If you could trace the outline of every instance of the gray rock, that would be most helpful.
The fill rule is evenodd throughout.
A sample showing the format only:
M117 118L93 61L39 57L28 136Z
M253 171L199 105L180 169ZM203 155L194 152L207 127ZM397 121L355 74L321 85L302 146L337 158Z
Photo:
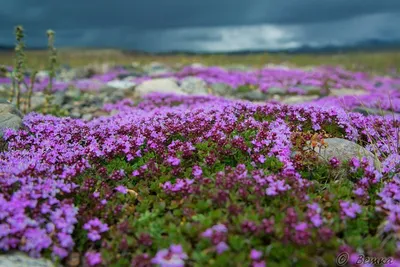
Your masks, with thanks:
M302 89L307 93L305 94L314 94L319 95L321 92L321 88L319 87L303 85L299 85L298 87Z
M286 89L278 87L271 87L267 89L267 94L273 95L278 94L278 95L282 95L287 93Z
M63 105L62 108L68 111L72 109L73 107L73 105L71 103L67 103Z
M166 74L174 71L173 70L173 69L161 63L155 62L150 63L150 64L143 66L143 71L147 73L150 76L156 76Z
M335 157L342 162L351 160L353 157L361 159L363 157L373 160L375 167L380 168L381 164L378 159L374 155L374 154L369 151L365 148L351 141L345 139L337 138L328 138L323 140L327 145L327 147L318 148L318 147L314 148L314 151L317 152L320 157L328 162L332 157Z
M121 100L125 97L125 95L123 91L114 91L113 93L108 96L108 98L111 102L115 102Z
M69 99L67 100L75 100L80 98L82 94L80 89L73 87L71 87L67 89L65 93L65 97Z
M202 68L207 67L205 65L201 63L196 62L189 65L191 68Z
M343 88L341 89L336 89L330 90L330 95L333 96L339 96L350 95L355 96L360 95L364 95L368 94L368 92L364 90L359 89L355 89Z
M82 79L84 75L78 75L79 72L77 70L71 69L62 69L57 78L59 80L64 82L68 82L72 81L80 76L81 76Z
M45 102L45 97L43 93L41 92L37 92L33 94L31 98L31 106L32 110L36 110L38 107L42 106Z
M82 119L90 121L88 120L91 120L93 117L93 115L89 113L90 114L84 114L82 117Z
M4 85L0 85L0 100L1 98L8 99L10 96L11 90L9 86Z
M292 96L286 96L278 100L284 104L298 104L308 102L316 99L320 96L316 95L303 95L305 96L300 95L296 95Z
M54 98L53 100L53 104L56 105L60 106L64 103L65 99L66 93L65 91L57 91L53 93Z
M0 267L54 267L55 265L49 260L42 258L33 258L27 256L27 255L17 252L19 253L14 253L10 254L0 255Z
M131 66L136 69L140 67L140 62L137 62L135 61L131 63Z
M139 97L146 95L146 94L158 92L161 93L170 93L182 95L188 94L184 92L177 84L174 78L160 78L158 79L154 79L146 81L138 85L135 89L135 95Z
M285 65L279 65L270 63L263 66L264 69L275 69L286 70L290 70L291 68Z
M32 95L31 100L31 107L34 111L35 110L41 106L44 105L46 96L45 95L43 92L36 92ZM66 95L64 91L57 91L52 94L53 98L52 104L55 105L61 106L64 102L65 98L65 94Z
M81 117L81 113L80 113L79 109L75 108L70 112L70 116L73 118L79 118Z
M131 81L125 80L113 80L106 83L107 88L108 87L113 88L120 90L133 90L133 89L136 84L136 83Z
M253 71L255 69L249 66L243 65L238 64L240 65L233 65L225 67L226 70L238 71L245 72Z
M0 92L8 92L10 90L9 86L8 86L4 84L0 84Z
M18 129L22 126L22 122L23 114L13 105L4 100L0 103L0 139L3 135L5 130L9 128L17 130Z
M259 90L248 91L250 92L239 93L238 96L239 98L248 100L253 101L264 101L269 99L270 97L266 94L262 92Z
M235 92L235 90L231 87L229 85L222 83L215 83L210 85L211 91L215 94L221 96L232 96Z
M191 76L190 76L181 80L180 85L180 87L184 92L195 95L206 95L208 94L207 83L203 80L197 77Z
M384 110L373 108L361 107L357 107L353 109L352 108L352 112L360 113L366 116L371 115L378 115L385 116L383 115L393 114L391 113L393 112Z
M36 79L37 77L39 80L43 80L49 77L49 72L44 70L39 71L36 75Z

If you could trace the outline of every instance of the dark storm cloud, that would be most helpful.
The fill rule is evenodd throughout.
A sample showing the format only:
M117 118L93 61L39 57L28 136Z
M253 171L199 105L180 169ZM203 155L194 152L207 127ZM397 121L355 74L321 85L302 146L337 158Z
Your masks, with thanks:
M51 28L57 32L57 44L62 45L117 46L143 49L147 48L158 50L157 46L169 47L174 46L190 46L197 47L206 44L221 42L236 31L233 27L239 27L242 34L247 31L241 27L246 26L252 34L256 34L253 29L259 25L267 25L275 27L271 34L276 36L278 28L282 33L286 30L286 40L282 35L278 38L281 43L300 42L307 35L311 41L321 39L328 31L332 35L338 34L339 38L342 33L329 30L330 26L340 31L336 24L345 21L378 17L379 25L387 24L384 20L400 14L400 0L234 0L116 0L112 1L100 0L95 1L75 0L62 1L48 0L0 0L0 43L13 43L12 29L15 25L22 24L26 28L29 41L34 45L44 44L45 30ZM365 31L377 25L361 24L357 26L357 22L352 22L354 31ZM396 35L399 30L382 28L378 30L386 35ZM253 37L256 46L264 44L265 37ZM288 30L295 29L303 33L303 37ZM349 28L344 27L341 31L348 32ZM363 19L367 22L377 19ZM314 28L315 34L309 30ZM288 39L297 37L294 41Z

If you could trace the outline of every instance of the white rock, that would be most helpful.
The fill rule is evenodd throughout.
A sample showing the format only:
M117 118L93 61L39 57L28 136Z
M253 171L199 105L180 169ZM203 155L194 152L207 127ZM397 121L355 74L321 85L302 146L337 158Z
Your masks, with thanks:
M156 79L145 81L139 85L135 88L135 95L140 97L150 93L155 93L157 92L162 93L166 93L183 95L187 95L178 85L175 79L169 78L159 78L161 79Z
M106 86L112 87L118 89L125 90L133 88L136 84L135 82L126 80L114 80L107 82Z

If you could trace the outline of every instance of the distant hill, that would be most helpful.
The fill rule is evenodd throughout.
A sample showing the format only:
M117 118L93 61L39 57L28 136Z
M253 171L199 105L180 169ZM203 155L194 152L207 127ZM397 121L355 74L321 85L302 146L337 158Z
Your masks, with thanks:
M256 54L269 53L278 53L301 54L330 54L334 53L355 52L368 52L391 51L400 51L400 40L396 41L390 41L374 39L348 45L330 45L317 47L309 46L303 46L298 48L290 49L263 50L243 50L228 52L217 52L201 51L197 52L189 51L175 51L156 53L154 54L164 54L162 55L175 54L198 55L205 54L219 54L242 55Z
M330 45L317 47L313 46L304 46L292 49L260 50L243 50L227 52L197 51L178 51L180 50L163 52L151 52L135 50L113 48L107 48L109 49L122 51L123 53L141 55L174 55L178 54L183 55L223 54L234 55L243 55L267 53L277 53L300 54L326 54L352 52L368 52L391 51L400 51L400 40L389 40L372 39L348 45ZM6 52L13 51L14 47L0 44L0 52ZM69 51L82 50L82 48L68 48L58 47L58 51ZM30 46L28 50L44 50L48 48L33 47L32 49ZM104 49L102 48L92 48L94 50ZM85 48L84 50L91 50L91 48Z
M10 46L1 45L0 43L0 51L7 51L5 52L10 51L14 50L14 47Z

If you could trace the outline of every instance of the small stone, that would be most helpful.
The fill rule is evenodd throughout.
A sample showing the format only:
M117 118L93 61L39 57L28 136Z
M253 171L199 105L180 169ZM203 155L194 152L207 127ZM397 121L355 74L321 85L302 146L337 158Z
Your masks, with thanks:
M136 83L131 81L125 80L113 80L109 82L108 81L106 85L109 87L116 89L123 90L132 90L136 84Z
M253 101L264 101L269 99L269 97L268 95L264 93L259 90L254 90L252 91L246 92L238 94L238 96L239 98L248 100Z
M66 91L57 91L53 93L54 98L53 100L53 104L56 105L61 106L64 102L66 93L64 92Z
M49 72L44 70L39 71L36 75L36 78L42 81L48 78L49 76Z
M81 113L78 111L80 110L74 109L70 112L70 116L73 118L79 118L81 117Z
M221 96L229 96L233 95L234 91L234 89L228 85L223 83L215 83L210 85L211 91L215 94Z
M74 87L70 87L65 93L65 97L69 99L74 100L79 99L81 97L81 93L82 94L80 89Z
M267 89L266 93L269 94L274 95L279 94L277 95L282 95L287 93L285 89L284 88L276 87L271 87Z
M144 72L145 72L150 76L157 76L173 72L173 68L172 70L170 67L158 62L153 62L149 64L144 66L143 67Z
M233 65L225 67L226 70L234 71L249 72L254 70L255 69L249 66L243 65L237 64L239 65Z
M76 252L72 252L74 253L71 253L69 257L67 258L67 262L68 266L73 267L79 266L80 262L80 254Z
M43 93L44 92L37 92L33 94L32 93L31 102L31 109L34 110L35 110L41 106L44 105L45 101L45 97Z
M93 116L92 114L84 114L82 117L82 119L89 121L90 120L94 117Z
M316 95L303 95L305 96L300 95L296 95L294 96L287 96L283 97L280 101L285 104L298 104L308 102L316 99L320 96Z

